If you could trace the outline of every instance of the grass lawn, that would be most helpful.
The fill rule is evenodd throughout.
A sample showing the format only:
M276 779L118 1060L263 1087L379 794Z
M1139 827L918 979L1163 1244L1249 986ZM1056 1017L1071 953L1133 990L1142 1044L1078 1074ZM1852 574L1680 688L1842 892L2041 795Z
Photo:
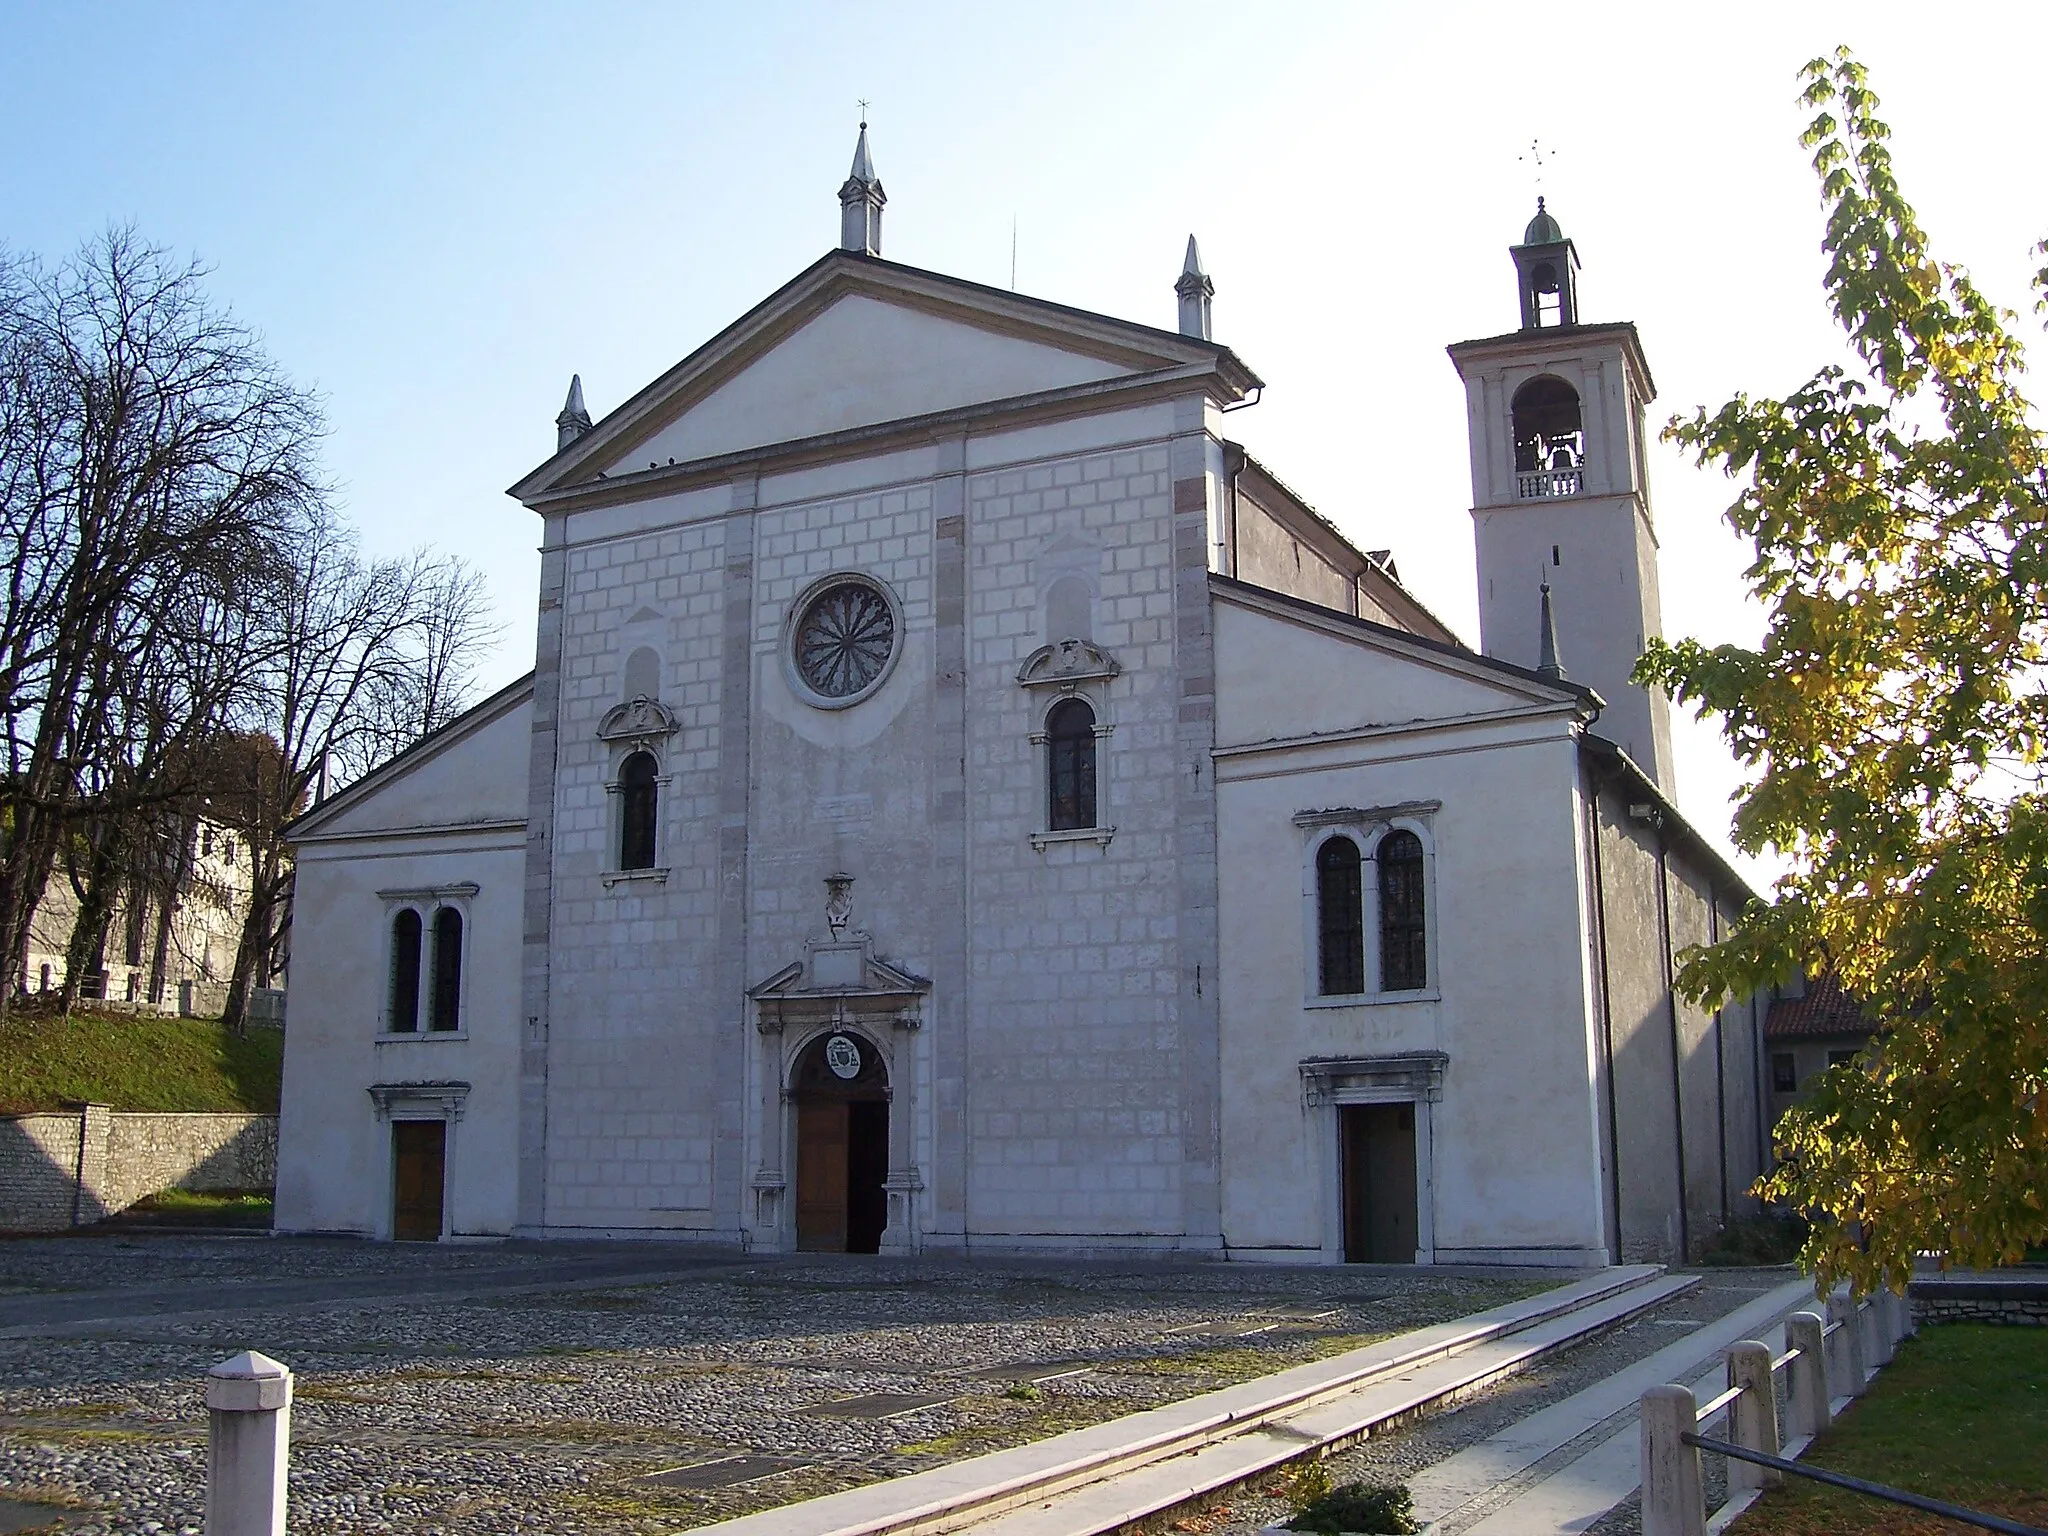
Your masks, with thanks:
M121 1110L247 1112L277 1111L283 1044L282 1030L253 1027L246 1038L231 1037L216 1021L116 1014L60 1016L21 1011L0 1024L0 1114L55 1109L64 1101L91 1100Z
M1831 1430L1801 1458L1818 1466L2037 1526L2048 1527L2048 1329L1953 1323L1925 1328L1917 1338L1901 1341L1895 1361L1878 1375L1869 1393L1845 1411ZM1788 1476L1786 1488L1768 1494L1730 1528L1733 1536L1901 1536L1905 1533L1966 1532L1973 1528Z

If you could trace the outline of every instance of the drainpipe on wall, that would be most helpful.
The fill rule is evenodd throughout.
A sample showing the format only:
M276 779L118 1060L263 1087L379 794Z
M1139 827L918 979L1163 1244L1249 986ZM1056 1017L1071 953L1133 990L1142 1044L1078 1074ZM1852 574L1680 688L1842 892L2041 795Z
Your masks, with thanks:
M1623 1263L1623 1231L1619 1158L1618 1111L1612 1019L1608 939L1605 918L1604 864L1601 849L1599 803L1605 781L1597 772L1591 775L1592 789L1588 812L1589 830L1592 847L1596 933L1607 1118L1607 1153L1609 1194L1612 1209L1613 1263Z
M1686 1153L1682 1079L1683 1057L1682 1033L1674 973L1668 883L1668 848L1662 826L1656 824L1660 939L1664 967L1673 1054L1672 1082L1678 1191L1679 1255L1681 1264L1691 1261L1688 1202L1689 1192Z
M1716 1067L1717 1134L1720 1180L1720 1216L1724 1229L1731 1218L1729 1186L1726 1111L1726 1067L1723 1019L1724 1005L1716 1008L1713 1024L1715 1041ZM1718 943L1720 936L1718 890L1709 882L1709 943Z

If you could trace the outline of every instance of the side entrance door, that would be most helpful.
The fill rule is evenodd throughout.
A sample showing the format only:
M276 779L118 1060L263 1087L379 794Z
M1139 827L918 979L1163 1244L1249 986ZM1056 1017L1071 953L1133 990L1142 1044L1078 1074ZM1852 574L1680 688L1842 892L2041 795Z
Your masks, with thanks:
M393 1125L395 1167L393 1237L405 1241L439 1241L443 1228L446 1123L435 1121L396 1121Z
M1415 1115L1413 1104L1341 1105L1340 1120L1345 1262L1414 1263L1417 1256L1417 1169Z

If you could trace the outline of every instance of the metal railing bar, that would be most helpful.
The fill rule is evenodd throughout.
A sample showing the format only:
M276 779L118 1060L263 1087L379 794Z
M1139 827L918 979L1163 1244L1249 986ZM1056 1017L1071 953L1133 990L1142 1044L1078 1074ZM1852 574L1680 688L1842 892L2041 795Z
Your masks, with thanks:
M1781 1372L1798 1359L1802 1357L1802 1351L1795 1347L1772 1360L1771 1369L1773 1373Z
M1679 1438L1684 1443L1703 1450L1793 1474L2009 1536L2048 1536L2048 1531L1841 1474L1692 1433L1682 1433Z
M1746 1389L1736 1385L1726 1389L1715 1397L1700 1405L1696 1410L1696 1420L1703 1422L1717 1414L1741 1398Z

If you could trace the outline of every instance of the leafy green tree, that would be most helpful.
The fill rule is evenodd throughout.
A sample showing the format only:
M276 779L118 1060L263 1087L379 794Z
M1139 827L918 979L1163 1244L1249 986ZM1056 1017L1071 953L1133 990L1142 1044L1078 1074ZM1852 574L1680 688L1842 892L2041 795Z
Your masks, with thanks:
M1961 268L1938 262L1895 180L1885 124L1863 68L1845 48L1805 66L1803 102L1817 113L1805 134L1827 209L1825 291L1858 363L1824 368L1784 399L1745 397L1673 422L1667 436L1743 482L1727 518L1755 549L1747 575L1770 614L1761 648L1655 643L1637 675L1719 719L1747 775L1735 821L1736 844L1753 853L1775 847L1791 861L1771 903L1752 905L1727 940L1686 957L1679 984L1707 1002L1772 984L1815 964L1830 966L1885 1032L1864 1061L1833 1069L1775 1131L1781 1162L1760 1190L1814 1219L1801 1261L1829 1281L1903 1284L1916 1250L1936 1249L1959 1265L2010 1262L2048 1235L2048 801L2041 757L2048 706L2048 448L2027 398L2017 318L1986 300ZM2048 268L2035 281L2048 309Z

